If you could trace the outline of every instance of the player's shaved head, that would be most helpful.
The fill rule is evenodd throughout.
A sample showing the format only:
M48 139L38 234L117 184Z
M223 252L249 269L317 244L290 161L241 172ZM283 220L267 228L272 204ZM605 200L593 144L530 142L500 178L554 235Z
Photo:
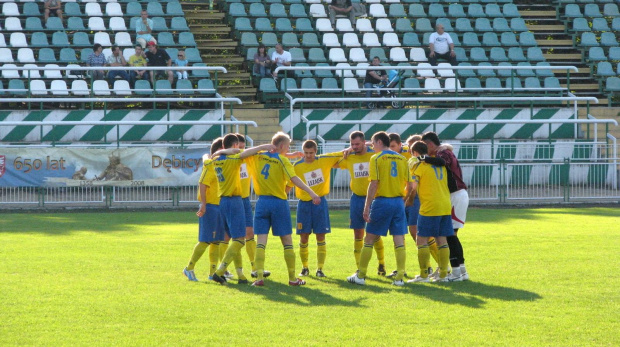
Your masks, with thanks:
M227 134L223 139L223 146L226 150L227 149L234 147L236 145L238 145L239 141L237 136L238 135L230 133L232 134Z
M349 137L351 141L352 140L360 138L363 142L365 139L364 133L360 131L355 131L351 133Z
M222 139L221 137L214 140L211 146L211 150L210 151L211 155L212 155L219 150L223 148L223 137Z
M390 143L390 139L388 134L386 132L382 131L376 133L372 136L372 140L373 144L377 142L381 142L385 148L389 147Z
M422 136L417 134L416 135L412 135L407 138L406 143L411 147L413 143L417 141L421 141L422 140Z
M276 146L276 147L285 142L290 143L291 140L289 135L285 133L280 131L281 132L277 132L272 138L272 142L271 140L272 145Z
M416 141L413 145L411 150L419 155L424 155L428 154L428 149L426 144L422 141Z
M303 143L302 148L305 149L313 149L316 151L318 150L318 146L316 142L313 140L307 140Z
M391 133L388 135L389 137L390 142L395 142L400 145L402 142L400 135L396 133Z

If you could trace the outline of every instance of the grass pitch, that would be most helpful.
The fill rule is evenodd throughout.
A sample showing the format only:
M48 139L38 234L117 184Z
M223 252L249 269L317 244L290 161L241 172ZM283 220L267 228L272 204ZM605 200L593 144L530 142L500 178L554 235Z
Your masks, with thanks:
M617 208L573 208L568 209L470 209L467 227L460 232L471 281L445 284L408 284L403 288L392 287L389 281L371 270L365 287L351 285L344 279L355 270L347 211L332 211L333 232L329 237L325 279L309 278L306 287L289 287L279 239L271 237L267 249L266 268L274 272L262 289L237 284L235 279L226 287L207 281L208 254L195 267L200 283L188 282L181 272L189 258L197 237L197 221L193 212L0 214L0 345L242 345L434 345L620 345L620 291L619 287L620 215ZM417 272L417 254L409 237L407 244L407 271L411 276ZM385 241L387 269L393 271L395 263L391 239ZM315 265L316 245L311 237L310 262ZM377 263L373 258L370 269L375 270Z

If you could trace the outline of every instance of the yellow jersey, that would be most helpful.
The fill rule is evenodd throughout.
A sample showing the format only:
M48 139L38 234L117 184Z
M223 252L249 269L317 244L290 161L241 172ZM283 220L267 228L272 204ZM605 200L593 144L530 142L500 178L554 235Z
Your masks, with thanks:
M409 147L405 145L402 145L401 148L401 150L399 154L403 155L406 159L409 159L413 157L409 151Z
M378 187L375 197L402 197L406 195L403 189L410 180L411 182L407 162L404 156L390 150L385 150L375 154L371 157L370 161L369 180L374 181L378 181Z
M233 196L241 196L240 171L240 167L243 162L239 153L234 155L221 155L214 159L213 162L214 169L218 180L219 188L219 195L228 197Z
M199 183L203 184L207 186L206 197L206 203L209 204L219 205L220 201L219 192L219 186L217 182L217 177L214 170L211 159L204 161L201 175ZM200 190L199 188L197 195L198 202L201 201Z
M286 187L291 178L296 177L295 171L289 159L278 153L262 152L246 158L250 175L254 184L254 188L257 195L272 196L287 200Z
M451 215L451 208L450 193L448 188L446 167L440 166L435 166L424 162L420 162L413 166L411 173L414 179L417 183L417 191L421 205L419 213L424 216L440 216Z
M343 156L342 152L336 152L323 155L317 155L312 163L307 163L302 159L294 164L294 168L296 175L320 197L327 195L330 190L331 170L333 167ZM303 201L308 201L312 200L309 194L298 187L295 187L295 193L297 198Z
M357 154L351 154L346 159L342 159L338 164L338 168L348 170L351 178L350 181L350 188L353 193L359 196L366 196L369 183L368 176L369 178L369 171L370 159L375 153L369 150L367 153L359 155Z

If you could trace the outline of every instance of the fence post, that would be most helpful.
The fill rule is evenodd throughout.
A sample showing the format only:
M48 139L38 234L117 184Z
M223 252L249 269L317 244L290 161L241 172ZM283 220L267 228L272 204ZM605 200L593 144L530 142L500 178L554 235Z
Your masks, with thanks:
M39 187L37 188L38 194L38 203L39 207L44 207L45 203L45 188L43 187Z
M564 202L569 202L570 198L570 183L569 185L570 179L570 158L564 158L564 165L563 163L562 168L560 171L560 183L563 187Z
M507 199L507 193L506 172L507 170L505 158L504 160L503 156L500 160L499 167L500 172L499 201L501 203L505 203Z

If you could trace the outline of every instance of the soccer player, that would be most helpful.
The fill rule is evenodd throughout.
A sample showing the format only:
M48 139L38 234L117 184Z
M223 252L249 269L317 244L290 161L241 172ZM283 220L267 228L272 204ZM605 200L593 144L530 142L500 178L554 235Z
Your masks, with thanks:
M369 162L374 152L368 150L365 141L364 133L360 131L355 131L350 134L350 147L353 153L342 160L338 164L338 168L348 170L351 178L350 183L350 188L352 192L350 203L350 227L354 232L354 254L357 268L359 269L360 258L362 249L364 245L364 231L366 223L363 217L363 211L369 184ZM385 265L383 240L379 237L374 245L379 264L378 269L378 275L386 275Z
M450 260L452 271L450 278L451 281L460 281L469 280L469 276L466 269L463 249L457 234L458 230L464 227L469 201L469 197L467 191L467 187L463 180L462 170L456 157L449 146L442 146L436 133L432 132L428 132L423 135L422 139L427 145L429 154L441 158L445 161L446 168L449 172L448 176L449 178L450 199L452 206L451 212L454 234L446 239L450 248Z
M241 265L241 258L240 251L245 245L246 228L243 202L241 196L240 169L243 159L257 153L262 150L268 150L272 149L272 145L264 145L248 149L239 154L222 154L213 160L214 169L218 180L220 200L220 211L223 219L226 232L232 240L225 253L220 265L212 277L213 280L221 284L226 284L226 279L224 274L228 266L233 259L237 256L237 264L238 284L249 283L243 273ZM223 145L224 149L238 149L238 137L234 134L227 134L223 140Z
M281 131L273 136L271 143L274 148L273 152L262 152L248 158L248 165L258 199L255 207L254 226L254 231L257 236L257 249L255 261L257 272L257 280L251 285L256 286L264 286L264 278L265 251L270 227L274 236L279 236L284 248L284 256L288 271L290 286L298 286L307 284L302 279L296 278L295 267L295 255L292 240L292 227L289 213L290 209L287 199L287 183L290 181L308 194L316 205L320 204L320 197L296 176L293 166L285 155L289 149L291 140L289 136Z
M448 185L448 174L445 167L428 164L424 160L428 152L427 146L422 141L418 141L413 144L412 151L414 156L418 157L420 161L413 167L414 186L419 196L421 204L417 228L418 228L416 241L418 249L418 257L421 273L409 282L430 282L428 264L430 260L430 254L428 244L429 237L434 237L439 249L439 277L433 278L434 282L448 282L447 274L450 252L445 238L453 235L450 213L451 208Z
M308 259L309 253L308 246L310 234L314 232L317 242L317 264L316 277L326 277L323 270L327 252L325 237L331 230L327 201L324 196L329 194L330 186L331 170L343 156L342 152L331 153L317 156L318 147L316 142L312 140L306 140L302 146L304 158L293 165L296 175L320 197L321 201L320 205L314 205L310 196L304 191L298 187L295 188L295 194L299 200L296 213L297 233L300 237L300 256L303 266L300 276L309 276Z
M411 159L411 154L408 146L404 146L401 139L400 135L396 133L389 133L388 135L390 140L390 144L389 148L393 151L402 155L407 159Z
M199 209L196 214L199 218L199 231L198 242L195 246L192 255L188 264L183 271L184 275L191 281L198 281L194 272L195 265L209 246L210 270L209 278L215 271L217 265L219 254L219 242L223 241L224 231L219 206L220 199L218 192L219 189L216 176L212 166L212 160L207 157L203 159L203 168L199 183L198 199L200 203ZM211 146L211 155L222 148L222 139L220 138L214 141Z
M363 217L367 223L364 244L360 259L359 271L346 279L351 283L365 285L367 267L372 254L373 245L379 236L387 236L388 230L393 237L398 274L394 278L393 285L404 286L403 278L405 270L406 254L404 242L404 236L407 232L404 201L405 193L403 187L407 184L407 195L411 193L412 186L406 159L401 155L389 149L389 135L384 132L377 132L371 137L375 154L370 158L369 175L370 184L369 184L363 212Z

